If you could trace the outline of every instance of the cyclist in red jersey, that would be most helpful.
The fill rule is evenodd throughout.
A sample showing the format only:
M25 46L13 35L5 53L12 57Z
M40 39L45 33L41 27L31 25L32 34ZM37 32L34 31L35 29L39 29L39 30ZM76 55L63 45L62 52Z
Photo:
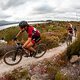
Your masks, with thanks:
M21 21L19 24L20 30L18 34L17 34L15 39L18 39L16 38L22 34L20 33L24 33L22 32L26 31L28 35L28 39L27 40L23 45L22 47L29 50L30 51L34 52L35 54L36 52L36 50L32 47L33 45L41 40L40 33L37 29L27 23L27 21Z

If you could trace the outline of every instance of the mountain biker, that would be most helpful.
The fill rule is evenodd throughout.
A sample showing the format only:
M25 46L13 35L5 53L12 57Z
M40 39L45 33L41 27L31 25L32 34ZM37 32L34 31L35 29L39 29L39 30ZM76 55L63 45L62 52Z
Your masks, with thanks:
M28 39L26 41L23 45L22 48L27 49L30 51L33 51L31 52L36 53L36 50L32 47L33 45L41 40L40 33L37 29L27 23L27 21L21 21L19 24L20 31L19 31L14 40L16 40L19 35L20 37L21 33L24 33L22 32L26 31L28 35ZM29 53L28 55L30 55Z
M70 39L72 43L73 30L73 28L71 23L68 23L67 28L68 37L70 37L67 39Z
M67 30L68 34L74 35L73 34L73 28L71 23L68 23L68 24L67 28L68 26Z

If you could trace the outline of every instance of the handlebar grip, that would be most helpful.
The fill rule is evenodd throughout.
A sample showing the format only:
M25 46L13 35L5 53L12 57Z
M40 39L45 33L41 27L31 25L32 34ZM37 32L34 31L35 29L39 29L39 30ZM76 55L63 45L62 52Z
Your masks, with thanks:
M15 41L18 39L16 37L12 39Z

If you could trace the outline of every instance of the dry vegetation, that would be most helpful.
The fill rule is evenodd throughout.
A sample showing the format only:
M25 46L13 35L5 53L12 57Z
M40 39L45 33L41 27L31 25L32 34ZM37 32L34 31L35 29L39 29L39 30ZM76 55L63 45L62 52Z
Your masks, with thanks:
M15 70L11 73L10 74L6 74L5 77L0 78L0 80L80 80L80 65L75 64L76 68L75 70L75 68L72 64L68 63L65 53L66 53L66 50L63 54L56 56L56 57L54 61L54 57L52 57L49 59L44 59L43 61L39 62L36 64L32 64L31 66L27 67L24 69L19 68ZM52 22L54 23L49 24L51 23L45 24L38 24L33 26L36 26L41 32L42 41L47 44L48 48L52 48L59 45L60 42L64 42L66 37L66 23L68 22ZM78 53L80 49L80 32L78 38L71 46L68 47L67 52L67 56L70 57L75 54L79 54ZM13 38L18 31L17 32L16 27L12 28L11 28L0 32L1 37L4 35L2 34L3 32L6 40L9 41ZM75 26L77 26L77 27L79 31L80 22L70 22ZM26 39L25 37L27 36L24 36L24 40ZM7 34L4 33L5 31ZM16 31L15 32L15 33L12 32ZM11 36L8 36L9 35ZM7 36L9 37L6 37Z

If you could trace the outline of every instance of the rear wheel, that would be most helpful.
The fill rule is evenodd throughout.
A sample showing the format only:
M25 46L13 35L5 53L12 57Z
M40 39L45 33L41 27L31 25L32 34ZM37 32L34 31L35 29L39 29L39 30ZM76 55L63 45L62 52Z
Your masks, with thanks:
M15 65L19 63L22 59L22 51L21 50L15 51L17 50L12 50L8 52L4 55L3 59L6 64L11 65Z
M46 45L44 44L39 44L38 46L37 44L36 51L36 55L33 57L37 58L40 58L41 57L46 53L47 49Z

